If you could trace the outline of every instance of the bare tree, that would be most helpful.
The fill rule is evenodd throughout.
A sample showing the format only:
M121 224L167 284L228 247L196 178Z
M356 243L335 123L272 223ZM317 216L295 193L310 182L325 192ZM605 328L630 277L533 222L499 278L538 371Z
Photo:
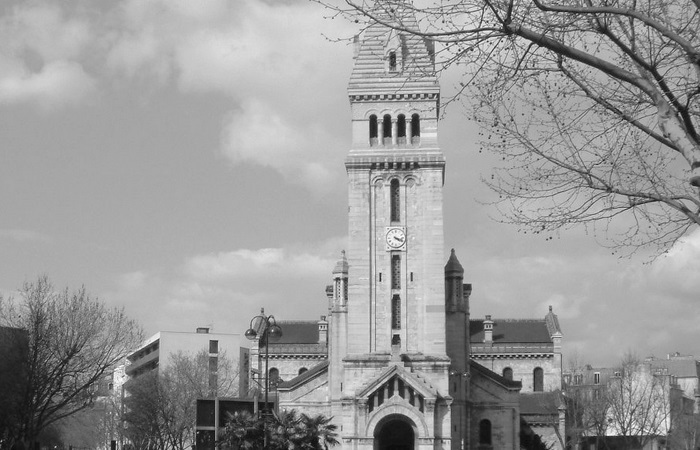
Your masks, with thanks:
M590 372L590 366L582 363L578 350L574 350L568 358L566 374L563 381L565 399L567 408L566 419L566 440L572 448L578 448L591 438L605 436L608 413L608 404L604 385L590 384L586 377L586 373ZM595 448L600 448L597 442Z
M608 424L606 434L624 437L630 448L645 448L648 443L658 438L667 436L670 430L671 418L671 387L669 375L653 373L651 367L642 363L634 355L627 355L623 360L618 372L619 376L612 378L608 384L606 399Z
M181 352L172 355L170 364L159 373L154 371L130 381L127 389L129 394L125 400L126 411L124 419L127 424L127 435L137 448L183 450L193 443L195 438L193 425L196 417L196 398L230 397L236 395L238 375L234 361L229 359L223 351L215 358L210 358L207 351L203 350L194 355Z
M71 293L68 289L56 292L46 276L40 276L36 282L25 284L18 296L0 300L0 319L3 325L26 331L26 345L26 356L17 369L24 377L20 388L21 396L8 445L22 443L26 448L48 427L90 406L95 397L97 384L106 373L124 358L141 340L140 327L125 315L123 309L108 309L83 288Z
M690 412L680 411L674 416L672 432L669 441L669 448L683 450L696 450L700 445L700 414L691 410Z
M439 44L441 70L454 66L463 75L456 95L446 101L464 100L469 104L471 117L482 125L483 147L497 154L504 163L486 181L500 196L506 220L523 226L522 230L545 233L579 224L602 226L611 244L633 251L643 245L664 251L683 234L700 224L700 142L698 135L700 76L700 0L651 1L623 0L415 0L352 0L332 1L318 0L337 14L365 21L367 26L378 23L403 32L423 35ZM411 14L419 20L403 20Z

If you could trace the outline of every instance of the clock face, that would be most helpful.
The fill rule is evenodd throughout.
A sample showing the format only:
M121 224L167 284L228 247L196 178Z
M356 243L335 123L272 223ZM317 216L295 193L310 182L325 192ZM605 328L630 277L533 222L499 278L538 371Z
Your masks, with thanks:
M386 241L388 246L393 249L398 249L404 247L406 243L406 238L405 231L400 228L390 228L386 234Z

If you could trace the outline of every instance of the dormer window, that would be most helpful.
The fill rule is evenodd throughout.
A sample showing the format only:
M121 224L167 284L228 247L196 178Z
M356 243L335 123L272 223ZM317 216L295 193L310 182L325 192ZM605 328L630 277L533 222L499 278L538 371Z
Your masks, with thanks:
M389 54L389 71L392 72L396 72L397 70L397 65L396 52L394 51L390 51Z

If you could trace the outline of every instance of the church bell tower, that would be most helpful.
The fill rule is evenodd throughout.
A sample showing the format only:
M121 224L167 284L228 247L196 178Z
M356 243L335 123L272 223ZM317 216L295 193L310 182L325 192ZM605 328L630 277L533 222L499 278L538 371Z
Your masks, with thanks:
M445 355L444 252L442 196L445 162L437 140L439 87L434 70L434 58L432 42L422 37L375 24L366 30L357 44L354 67L348 89L352 113L352 146L345 163L349 180L349 249L348 354L387 353ZM398 3L395 10L378 10L383 19L405 28L418 30L418 24L409 9Z
M432 42L416 34L396 29L419 30L409 2L392 2L391 9L377 2L373 14L378 20L367 27L356 43L354 66L348 88L352 117L352 144L345 161L348 178L349 241L346 253L339 264L342 291L335 287L331 311L331 342L329 348L329 396L332 416L339 418L343 447L362 450L392 448L447 449L451 447L451 421L449 385L450 360L446 348L443 213L442 197L445 162L437 140L440 87L435 73Z

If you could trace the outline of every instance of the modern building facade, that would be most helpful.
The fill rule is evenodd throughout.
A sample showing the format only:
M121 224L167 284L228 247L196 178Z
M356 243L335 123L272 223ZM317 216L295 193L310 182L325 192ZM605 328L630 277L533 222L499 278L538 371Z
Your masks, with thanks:
M220 358L226 357L236 369L237 373L247 373L248 349L241 347L241 336L237 334L211 332L209 328L201 327L192 332L160 331L149 338L137 349L127 356L126 375L131 379L137 378L143 374L168 367L173 361L173 357L179 354L193 357L199 353L206 352L208 359L208 369L212 375L211 382L215 384ZM247 392L249 380L244 376L240 376L237 388L239 392ZM246 370L242 371L244 366Z

